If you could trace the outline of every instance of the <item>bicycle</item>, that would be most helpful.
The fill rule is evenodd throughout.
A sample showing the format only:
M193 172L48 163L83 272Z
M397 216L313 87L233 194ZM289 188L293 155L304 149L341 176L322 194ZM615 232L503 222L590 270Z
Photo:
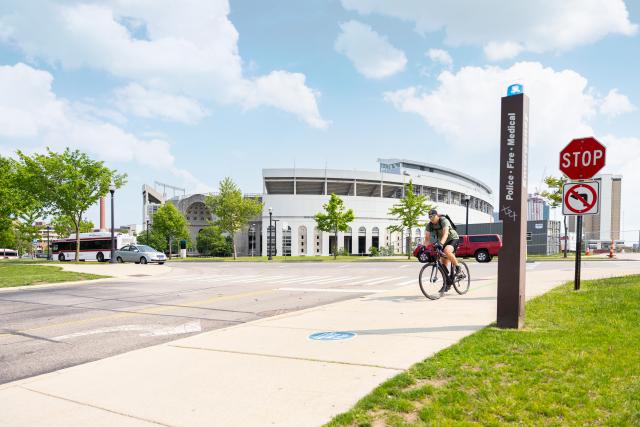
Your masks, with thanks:
M442 250L433 249L430 255L430 259L435 259L435 261L431 261L425 264L421 269L419 275L419 285L422 292L428 299L436 300L443 296L452 286L458 294L462 295L469 291L470 283L470 275L468 267L466 263L462 261L458 261L462 272L457 274L453 280L450 276L448 271L441 259L446 256Z

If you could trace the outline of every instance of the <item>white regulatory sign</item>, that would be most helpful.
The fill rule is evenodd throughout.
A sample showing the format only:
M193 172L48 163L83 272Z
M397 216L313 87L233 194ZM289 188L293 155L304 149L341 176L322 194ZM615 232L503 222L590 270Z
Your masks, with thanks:
M583 181L579 182L570 182L563 185L563 215L594 215L599 213L599 182L595 181Z

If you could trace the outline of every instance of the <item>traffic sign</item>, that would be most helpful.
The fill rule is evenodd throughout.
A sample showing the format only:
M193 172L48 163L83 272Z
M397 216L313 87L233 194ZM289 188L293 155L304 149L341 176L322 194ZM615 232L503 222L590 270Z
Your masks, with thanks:
M596 181L585 181L583 182L572 182L564 184L563 189L563 215L594 215L599 213L599 183Z
M598 141L592 137L573 139L560 153L560 170L569 178L575 180L587 179L591 178L600 170L605 166L605 158L606 148Z

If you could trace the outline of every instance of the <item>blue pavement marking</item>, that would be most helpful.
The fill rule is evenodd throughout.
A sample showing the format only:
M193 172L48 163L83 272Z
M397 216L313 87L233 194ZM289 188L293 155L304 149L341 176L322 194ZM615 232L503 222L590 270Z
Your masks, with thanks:
M344 340L354 338L357 334L353 332L319 332L311 334L308 338L312 340L325 341L329 341Z

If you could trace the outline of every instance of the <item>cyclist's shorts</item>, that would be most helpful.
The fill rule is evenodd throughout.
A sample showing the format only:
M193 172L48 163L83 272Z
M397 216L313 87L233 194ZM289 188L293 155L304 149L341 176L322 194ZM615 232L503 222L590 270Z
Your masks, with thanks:
M455 253L459 245L459 239L453 239L448 241L447 241L444 246L450 245L453 246L453 252Z

